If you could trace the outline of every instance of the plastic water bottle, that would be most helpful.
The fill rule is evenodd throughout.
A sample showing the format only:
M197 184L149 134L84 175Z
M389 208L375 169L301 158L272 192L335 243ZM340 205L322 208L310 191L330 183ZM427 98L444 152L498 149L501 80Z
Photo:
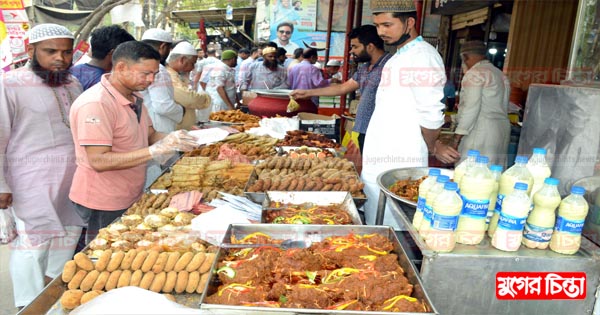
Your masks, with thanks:
M533 186L530 193L530 196L533 197L536 192L544 185L544 180L551 176L551 170L547 163L545 158L546 154L546 149L540 148L534 148L533 153L526 166L528 170L529 170L533 177Z
M520 182L515 184L513 192L506 196L503 202L503 207L499 217L497 228L494 233L492 239L492 246L500 250L507 251L518 251L522 240L524 227L530 207L531 202L527 192L529 185Z
M564 199L560 204L553 234L550 241L550 249L558 253L572 255L578 251L581 243L581 233L583 229L585 219L589 209L588 203L584 198L585 191L584 187L574 186L571 189L571 194Z
M497 197L499 188L499 181L503 170L503 166L495 164L490 166L490 170L495 180L494 187L490 196L490 200L487 213L486 220L486 225L485 229L488 231L489 223L493 215L496 204Z
M454 170L454 174L453 179L459 186L460 189L461 182L460 182L462 178L466 172L466 170L474 165L475 165L476 159L480 154L481 153L477 150L468 150L467 158L456 166Z
M462 208L463 202L460 196L457 192L458 186L455 182L448 182L444 184L444 189L433 202L433 211L431 228L426 239L427 246L432 250L442 252L449 252L453 250L456 244L455 233L457 226L460 213Z
M517 156L515 160L515 164L504 172L501 176L499 184L499 190L494 213L488 227L488 234L491 238L493 236L498 222L499 216L503 207L503 200L505 196L512 192L515 183L519 182L527 184L527 187L531 188L533 184L533 177L526 167L528 160L527 156ZM530 192L528 189L528 196Z
M420 225L418 230L422 237L425 238L427 233L430 229L432 216L433 212L433 202L437 196L444 190L444 185L450 180L448 176L444 175L439 175L436 180L436 183L431 187L426 196L426 204L423 210L423 218Z
M559 183L558 179L548 177L545 179L544 184L535 194L533 198L534 208L528 217L524 228L522 244L529 248L547 249L550 241L555 223L555 212L561 201L561 197L557 187Z
M226 20L233 20L233 8L231 4L232 3L228 3L226 7Z
M461 188L460 192L463 199L463 207L460 215L456 232L456 241L461 244L472 245L478 244L483 240L485 233L486 219L489 206L489 199L494 187L495 180L487 165L489 161L488 157L482 156L478 156L474 166L469 168L461 180Z
M430 189L436 182L437 178L440 174L440 169L433 168L428 171L428 177L419 185L418 194L418 198L416 210L412 222L414 227L418 229L419 228L423 218L423 210L426 204L426 196Z

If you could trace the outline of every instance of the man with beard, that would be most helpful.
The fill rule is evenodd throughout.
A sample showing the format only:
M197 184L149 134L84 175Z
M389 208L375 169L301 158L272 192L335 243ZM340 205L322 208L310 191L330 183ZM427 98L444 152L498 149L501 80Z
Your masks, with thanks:
M435 153L435 144L444 121L443 111L444 105L441 101L443 97L443 88L446 81L444 65L440 54L418 34L416 29L417 21L416 7L413 0L388 1L384 0L373 0L371 4L374 24L377 28L379 35L386 44L397 46L397 51L383 67L384 78L380 82L377 92L375 108L365 138L365 146L363 150L363 167L361 176L365 186L365 190L368 200L365 206L365 216L368 224L376 224L376 211L379 198L380 188L376 180L378 175L391 169L410 167L428 167L428 152ZM387 210L384 225L397 226Z
M244 77L239 89L243 91L255 89L284 89L288 88L287 79L287 72L285 68L279 65L276 56L277 49L272 47L263 48L262 54L264 58L262 62L255 62L251 64L247 72L243 73Z
M110 74L103 75L100 83L95 85L83 93L74 103L70 113L73 140L75 144L77 167L69 195L70 199L77 204L79 211L90 213L86 241L91 241L100 230L122 215L143 193L147 162L151 160L163 163L178 151L189 151L196 147L196 139L181 130L166 134L155 131L141 96L137 92L145 90L152 84L159 69L160 54L148 44L136 41L131 41L118 45L113 54L113 68Z
M73 50L73 36L69 30L62 26L54 24L38 24L30 30L29 37L28 54L31 60L25 67L3 73L0 79L0 207L1 211L13 211L18 235L11 245L10 270L13 286L15 306L20 308L30 303L43 289L47 281L61 274L64 264L71 258L81 232L82 220L76 213L75 207L67 198L75 169L75 152L68 117L73 100L81 94L82 88L78 80L69 74Z
M384 51L384 47L383 40L378 36L376 28L372 25L364 25L352 30L349 35L351 47L350 52L355 62L361 63L358 68L353 77L341 84L318 89L302 90L294 90L290 95L297 99L319 96L335 96L344 95L359 90L360 94L360 98L353 131L358 132L359 149L363 150L365 134L375 106L375 100L377 88L379 84L382 72L382 68L391 56Z

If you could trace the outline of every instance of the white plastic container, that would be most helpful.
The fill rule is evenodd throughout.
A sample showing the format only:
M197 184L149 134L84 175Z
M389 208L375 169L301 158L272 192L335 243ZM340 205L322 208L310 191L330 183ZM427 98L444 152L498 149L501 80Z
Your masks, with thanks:
M506 196L503 202L503 209L499 216L498 224L492 238L492 246L500 250L507 251L517 251L521 244L524 226L525 225L531 202L527 192L528 185L520 182L515 184L513 192Z
M477 150L468 150L467 158L455 167L454 171L453 180L455 182L459 185L459 190L461 184L460 182L467 169L475 165L476 159L480 154L481 153Z
M489 206L489 199L494 187L495 180L487 165L489 161L488 157L482 156L478 156L474 166L469 168L461 180L461 188L460 193L463 199L463 207L460 215L456 232L456 241L461 244L472 245L478 244L483 240L485 233L486 219Z
M579 249L581 242L581 234L589 208L587 201L584 198L585 191L584 187L574 186L571 189L571 194L564 199L560 204L553 234L550 243L550 249L558 253L571 255L576 253Z
M426 238L427 234L431 227L431 221L433 213L433 202L437 196L444 190L444 185L450 180L448 176L444 175L439 175L436 180L436 182L430 189L427 194L426 199L426 204L423 210L423 218L419 227L418 230L420 234L423 238Z
M503 200L505 196L512 192L515 183L519 182L527 184L528 189L527 193L529 196L531 186L533 185L533 177L526 167L528 160L527 156L517 156L515 160L515 164L504 172L501 176L499 184L499 192L498 192L496 204L493 216L489 223L488 234L492 238L498 223L499 216L502 210Z
M433 202L433 212L431 228L426 239L427 246L432 250L442 252L449 252L453 250L456 244L455 231L457 227L459 215L462 209L463 201L457 192L458 186L455 182L448 182L444 184L444 189Z
M503 170L503 166L495 164L490 166L490 170L495 180L494 187L490 196L490 200L487 213L486 220L486 224L485 229L488 231L489 223L494 213L495 208L496 204L499 187L499 181Z
M529 248L546 249L548 246L553 233L553 229L555 224L556 216L555 212L561 201L561 197L557 187L559 183L558 179L549 177L545 179L544 184L541 189L536 192L533 198L534 208L528 217L524 228L523 235L522 244Z
M533 153L526 166L529 171L533 177L533 186L530 192L530 196L533 198L534 194L544 185L544 180L551 176L551 170L545 159L546 153L546 149L540 148L534 148Z
M428 177L419 185L417 207L412 222L414 227L418 229L419 228L423 218L423 210L426 204L426 196L430 189L436 182L437 178L440 174L440 169L433 168L428 171Z

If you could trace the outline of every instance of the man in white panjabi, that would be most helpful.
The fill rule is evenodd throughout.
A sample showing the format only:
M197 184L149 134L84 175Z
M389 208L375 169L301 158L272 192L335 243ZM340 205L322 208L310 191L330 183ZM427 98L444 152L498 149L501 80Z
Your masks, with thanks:
M375 108L365 136L365 145L363 153L363 168L361 176L365 184L365 190L368 200L365 206L365 216L368 224L374 224L380 191L376 178L384 172L396 168L428 166L428 152L432 152L441 127L444 121L443 114L444 105L440 101L443 97L443 87L446 81L443 61L438 52L416 32L416 10L413 0L387 1L372 0L371 7L374 15L373 19L379 35L386 44L397 46L397 51L384 66L379 86L377 92ZM397 227L388 207L384 219L384 224Z
M68 196L76 166L74 146L69 123L69 111L73 101L81 94L82 88L77 79L69 74L73 50L73 36L67 28L54 24L39 24L31 29L29 35L28 55L31 59L27 65L19 69L3 73L0 82L0 209L5 209L12 206L17 228L18 236L11 244L10 271L13 284L15 307L22 307L30 303L44 288L45 282L60 275L65 263L72 258L83 223Z

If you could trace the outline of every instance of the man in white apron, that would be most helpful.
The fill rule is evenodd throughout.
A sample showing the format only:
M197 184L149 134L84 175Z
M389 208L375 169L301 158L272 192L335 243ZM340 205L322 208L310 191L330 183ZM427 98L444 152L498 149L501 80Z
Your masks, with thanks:
M387 45L397 45L397 51L384 66L377 93L375 109L366 133L362 175L368 200L365 206L365 216L368 224L374 224L380 190L377 181L377 176L386 171L397 168L428 166L428 152L433 152L434 146L443 122L443 113L444 105L440 101L443 97L443 89L446 79L443 62L438 52L417 33L416 9L412 0L389 1L373 0L371 4L373 19L379 35ZM398 227L387 208L383 224Z

